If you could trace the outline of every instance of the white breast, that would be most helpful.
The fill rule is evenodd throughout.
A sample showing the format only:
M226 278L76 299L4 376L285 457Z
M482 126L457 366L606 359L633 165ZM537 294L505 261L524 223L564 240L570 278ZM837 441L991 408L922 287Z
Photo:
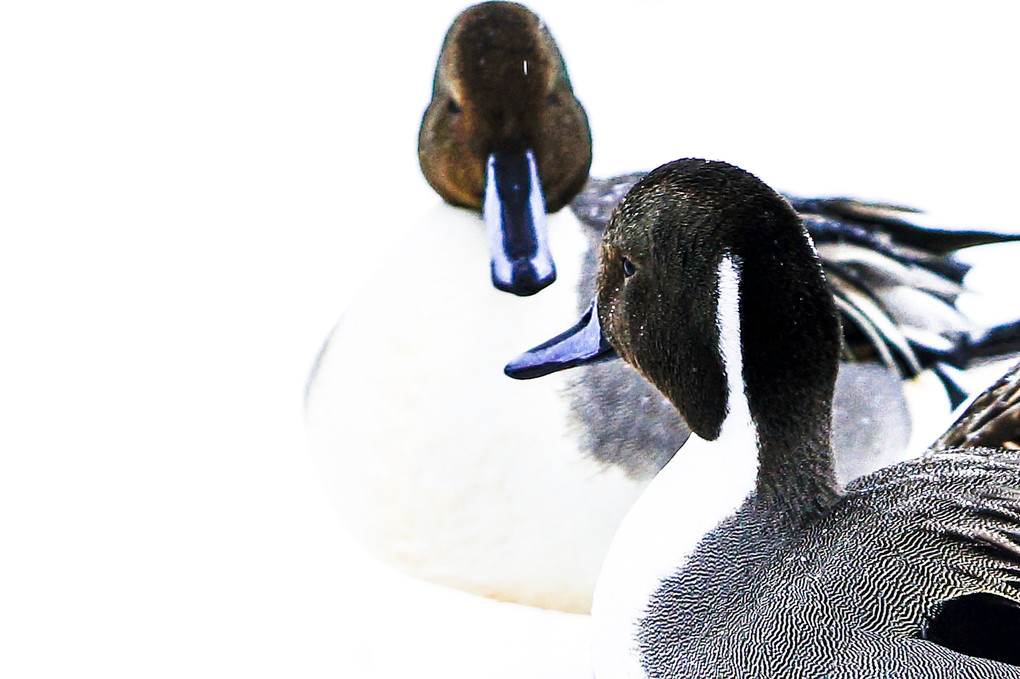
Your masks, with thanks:
M558 282L534 297L520 298L492 289L484 228L478 214L443 206L415 226L396 254L376 253L379 266L357 303L348 311L330 339L311 382L307 402L308 437L326 476L329 490L351 528L378 555L419 577L496 598L580 612L588 610L600 563L617 524L642 488L620 471L589 461L578 450L578 431L562 391L570 373L529 382L512 381L501 373L507 359L561 331L576 315L576 282L585 241L576 219L566 210L549 218L550 243L558 269Z

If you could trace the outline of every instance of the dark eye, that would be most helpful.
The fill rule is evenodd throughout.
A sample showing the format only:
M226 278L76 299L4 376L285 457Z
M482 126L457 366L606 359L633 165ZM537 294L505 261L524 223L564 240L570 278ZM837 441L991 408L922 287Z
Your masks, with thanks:
M448 100L447 107L449 113L456 114L461 113L461 108L452 98Z
M629 277L636 272L636 268L632 261L627 258L623 258L623 270L625 277Z

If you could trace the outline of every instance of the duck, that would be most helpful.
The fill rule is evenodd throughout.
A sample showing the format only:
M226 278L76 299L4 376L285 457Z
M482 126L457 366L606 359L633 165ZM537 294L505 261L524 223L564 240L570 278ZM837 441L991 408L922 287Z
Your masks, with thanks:
M305 397L305 430L333 501L356 538L383 561L421 579L504 601L587 614L603 557L624 514L688 436L687 426L663 397L624 362L596 364L525 386L506 384L501 369L507 357L589 301L594 284L597 247L611 210L637 177L590 178L591 133L555 42L541 19L521 4L492 2L470 7L455 19L440 50L431 99L422 119L418 155L423 174L444 200L415 223L333 328L311 370ZM833 266L843 273L846 339L836 395L836 447L857 452L836 458L841 480L848 480L890 462L869 453L920 450L944 430L958 373L936 373L943 365L968 366L988 346L981 331L954 308L967 267L951 256L961 246L1004 241L1009 237L978 231L961 237L917 224L915 212L845 200L815 201L800 205L813 233L829 233ZM919 317L903 299L912 295L926 302ZM1006 351L1012 337L1000 332L993 356ZM644 416L633 418L632 404L639 402ZM555 270L555 282L537 272Z
M576 325L506 364L505 373L521 379L539 377L581 365L623 359L663 393L692 429L691 437L651 482L619 527L600 575L592 611L596 677L613 677L1020 677L1020 445L1020 364L972 404L959 421L922 455L861 476L842 488L836 478L832 410L843 339L839 311L818 252L792 204L747 171L719 161L683 159L663 165L639 180L616 209L602 240L595 300Z

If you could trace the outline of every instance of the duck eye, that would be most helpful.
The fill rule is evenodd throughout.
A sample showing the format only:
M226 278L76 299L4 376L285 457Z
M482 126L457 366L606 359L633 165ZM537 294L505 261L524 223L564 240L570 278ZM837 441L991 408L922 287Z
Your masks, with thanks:
M636 272L636 267L631 260L627 258L623 258L623 270L625 277L629 277Z
M447 105L448 112L452 114L457 114L461 112L461 108L453 98L448 100Z

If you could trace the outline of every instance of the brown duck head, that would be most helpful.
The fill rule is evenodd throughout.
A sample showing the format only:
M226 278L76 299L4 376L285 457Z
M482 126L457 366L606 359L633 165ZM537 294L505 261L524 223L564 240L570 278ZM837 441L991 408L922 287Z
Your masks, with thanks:
M490 245L493 283L497 288L520 295L531 295L555 281L555 269L547 244L545 214L559 211L585 185L591 161L591 138L585 112L573 93L562 57L548 29L536 15L516 3L488 2L470 7L458 16L446 36L435 73L433 95L423 119L419 137L419 161L428 183L450 204L483 210Z

